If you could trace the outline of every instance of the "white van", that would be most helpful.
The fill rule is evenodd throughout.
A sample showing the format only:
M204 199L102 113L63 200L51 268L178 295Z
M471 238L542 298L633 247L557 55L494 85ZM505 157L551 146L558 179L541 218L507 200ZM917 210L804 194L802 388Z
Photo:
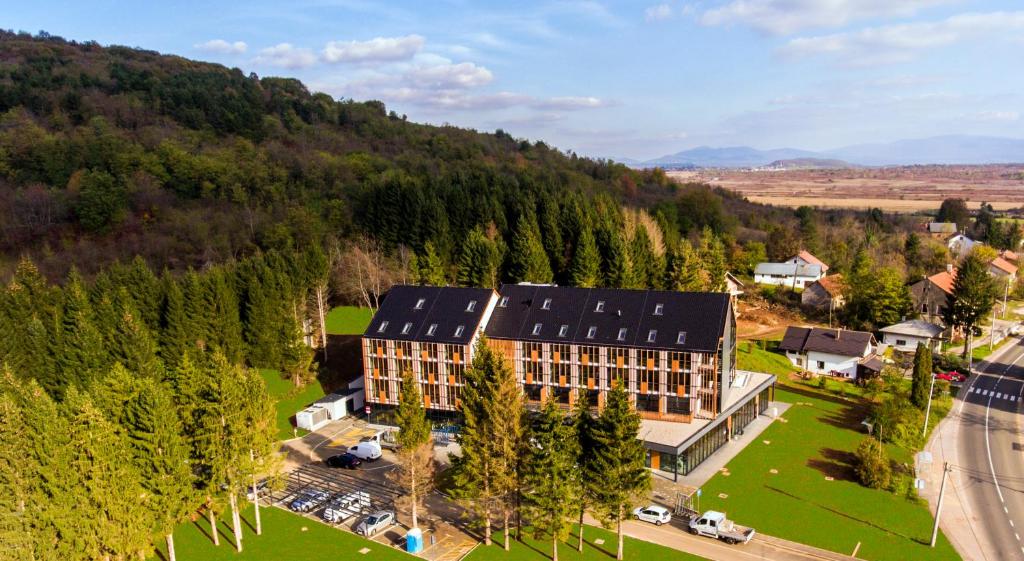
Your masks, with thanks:
M348 448L347 452L364 461L373 461L379 459L382 454L381 445L375 442L369 441L367 442L361 442L353 447Z

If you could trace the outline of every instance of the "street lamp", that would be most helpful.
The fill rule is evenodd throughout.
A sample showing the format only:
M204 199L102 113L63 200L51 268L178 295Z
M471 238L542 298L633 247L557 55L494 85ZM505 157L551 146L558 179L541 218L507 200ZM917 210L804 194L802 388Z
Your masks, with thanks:
M932 372L931 377L930 388L926 410L926 414L923 428L922 433L922 437L925 437L927 434L928 423L930 414L930 409L934 390L935 376Z

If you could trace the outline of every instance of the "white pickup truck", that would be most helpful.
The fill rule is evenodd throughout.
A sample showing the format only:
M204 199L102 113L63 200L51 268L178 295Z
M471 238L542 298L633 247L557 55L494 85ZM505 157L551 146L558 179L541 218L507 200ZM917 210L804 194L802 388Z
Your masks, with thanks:
M693 517L689 523L689 533L696 535L700 535L715 538L730 544L747 543L755 536L755 529L739 525L728 519L724 513L716 511L707 511L698 517Z

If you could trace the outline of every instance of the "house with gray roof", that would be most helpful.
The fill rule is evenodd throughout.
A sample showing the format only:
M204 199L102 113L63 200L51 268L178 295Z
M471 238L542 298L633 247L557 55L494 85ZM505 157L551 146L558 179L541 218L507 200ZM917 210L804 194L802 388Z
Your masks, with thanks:
M914 319L887 326L879 330L882 334L884 344L888 345L898 351L907 352L914 352L918 344L922 343L933 350L938 350L941 344L944 327L938 324L918 319Z
M754 280L756 284L781 286L801 289L817 281L825 276L825 271L822 265L802 263L774 263L767 262L756 265L754 273Z
M826 374L846 378L853 378L857 376L858 364L873 354L877 343L873 335L867 332L828 328L789 326L786 331L783 340L778 347L796 367L818 374Z

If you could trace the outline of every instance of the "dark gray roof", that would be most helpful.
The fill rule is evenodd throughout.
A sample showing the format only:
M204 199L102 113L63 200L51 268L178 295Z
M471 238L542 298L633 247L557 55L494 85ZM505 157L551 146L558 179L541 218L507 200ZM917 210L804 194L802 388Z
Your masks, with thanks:
M493 293L492 289L396 285L390 289L364 334L364 337L400 340L433 341L445 343L468 344L479 326ZM471 300L476 302L473 311L466 311ZM455 335L459 326L464 326L461 336ZM403 334L407 323L410 329ZM436 325L431 336L432 325Z
M862 356L867 345L875 342L873 335L867 332L835 329L798 327L790 326L786 331L782 341L778 348L784 351L805 352L814 351L846 356Z
M499 301L485 329L486 335L491 338L556 343L565 343L713 352L717 350L729 314L730 298L727 293L715 293L561 287L544 285L503 285L499 290ZM680 344L680 332L685 333ZM618 336L624 328L623 337Z

